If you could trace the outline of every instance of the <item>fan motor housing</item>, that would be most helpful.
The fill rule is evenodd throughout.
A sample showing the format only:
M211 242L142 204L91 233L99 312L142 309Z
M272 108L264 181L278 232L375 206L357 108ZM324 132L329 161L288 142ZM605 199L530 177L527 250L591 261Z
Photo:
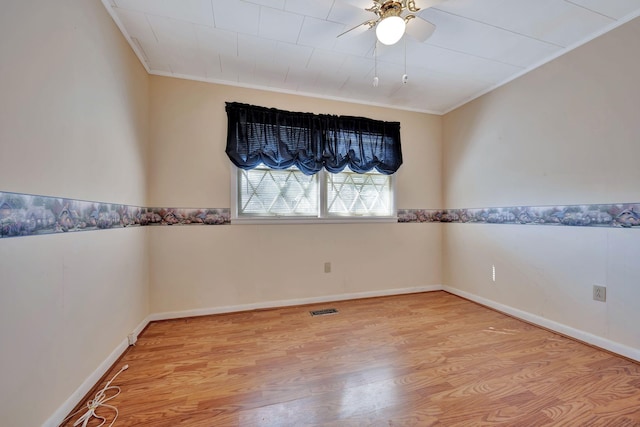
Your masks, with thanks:
M390 16L400 16L402 12L402 4L397 1L386 1L380 8L380 15L382 19L386 18Z

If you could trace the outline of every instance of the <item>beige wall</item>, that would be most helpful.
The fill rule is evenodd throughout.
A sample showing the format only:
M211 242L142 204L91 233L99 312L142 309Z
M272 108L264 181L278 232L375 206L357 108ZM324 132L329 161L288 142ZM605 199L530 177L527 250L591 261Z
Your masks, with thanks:
M640 69L635 46L640 37L640 20L636 20L510 84L443 117L152 76L148 77L98 0L24 1L5 4L0 24L0 190L149 206L230 207L230 163L224 153L226 130L225 100L299 111L354 115L401 122L404 163L397 176L397 208L471 207L640 201L638 98ZM4 425L21 426L41 425L149 313L207 309L442 284L638 349L640 337L631 326L640 324L640 314L629 301L640 301L638 230L557 227L375 223L371 224L241 225L202 227L150 227L0 240L0 411ZM608 303L602 304L590 300L593 283L608 285ZM497 266L497 282L490 281L491 264ZM333 272L323 273L325 261L332 262Z
M220 307L434 285L441 283L441 225L395 224L237 225L228 226L166 229L154 228L150 230L151 312L161 312ZM232 101L296 111L364 116L376 119L401 122L404 164L397 175L397 203L399 208L441 207L441 118L436 116L210 84L151 76L150 122L151 156L149 179L149 203L153 206L196 207L230 207L230 163L225 153L227 122L224 102ZM332 273L324 274L323 265L327 261L332 263Z
M0 191L18 192L138 205L145 203L146 179L148 77L99 0L5 1L0 19ZM146 230L139 228L50 235L0 240L0 425L36 427L46 421L148 314L148 276Z
M640 35L640 19L636 19L503 87L444 116L444 199L446 208L506 206L640 202L640 143L640 102L640 61L637 52ZM457 224L444 228L444 283L455 288L562 324L640 350L640 335L636 330L640 317L635 301L640 301L640 230L619 229ZM604 304L591 300L593 284L606 285L608 301ZM496 264L497 282L491 282L491 267Z

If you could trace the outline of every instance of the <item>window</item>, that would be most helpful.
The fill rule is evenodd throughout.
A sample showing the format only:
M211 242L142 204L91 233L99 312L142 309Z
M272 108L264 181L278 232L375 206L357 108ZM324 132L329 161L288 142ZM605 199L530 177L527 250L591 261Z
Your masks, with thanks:
M238 190L237 197L237 217L264 216L288 216L313 217L318 216L319 197L318 192L317 175L307 176L294 167L283 170L274 170L267 167L258 167L250 170L237 169Z
M394 216L392 201L393 195L391 188L392 175L385 175L375 171L361 174L347 170L337 174L325 173L326 184L327 210L327 215L366 216Z
M331 173L324 171L310 176L293 167L283 170L275 170L262 165L250 170L236 169L236 219L276 218L315 219L343 219L348 217L365 218L387 218L395 216L392 175L385 175L375 171L360 174L347 169L339 173Z
M395 208L392 176L402 164L400 140L400 123L380 121L359 117L298 113L237 103L227 103L228 126L226 152L234 166L234 219L277 218L312 218L331 219L351 217L366 218L395 218Z

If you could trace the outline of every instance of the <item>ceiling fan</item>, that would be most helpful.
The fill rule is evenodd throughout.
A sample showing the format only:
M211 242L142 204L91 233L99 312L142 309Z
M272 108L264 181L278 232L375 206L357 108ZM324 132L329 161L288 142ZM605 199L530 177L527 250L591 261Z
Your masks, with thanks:
M361 23L345 31L336 37L340 37L357 29L367 29L376 28L376 35L379 42L386 45L392 45L398 42L406 32L418 41L422 42L428 39L434 33L436 26L414 14L422 9L416 5L416 0L368 0L373 2L373 5L364 8L365 11L374 13L376 17ZM434 6L445 0L423 0L419 2L424 9Z

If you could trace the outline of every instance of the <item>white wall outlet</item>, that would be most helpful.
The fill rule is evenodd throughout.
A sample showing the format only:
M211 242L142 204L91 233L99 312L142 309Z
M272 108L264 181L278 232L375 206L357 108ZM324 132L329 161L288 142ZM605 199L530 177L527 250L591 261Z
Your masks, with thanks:
M495 265L492 265L492 281L495 282L496 282L496 269Z
M593 300L602 302L606 302L606 286L594 285L593 288Z
M325 262L324 265L324 272L326 273L330 273L331 271L331 262Z
M137 343L137 338L136 334L132 333L127 336L129 346L135 345L136 341Z

